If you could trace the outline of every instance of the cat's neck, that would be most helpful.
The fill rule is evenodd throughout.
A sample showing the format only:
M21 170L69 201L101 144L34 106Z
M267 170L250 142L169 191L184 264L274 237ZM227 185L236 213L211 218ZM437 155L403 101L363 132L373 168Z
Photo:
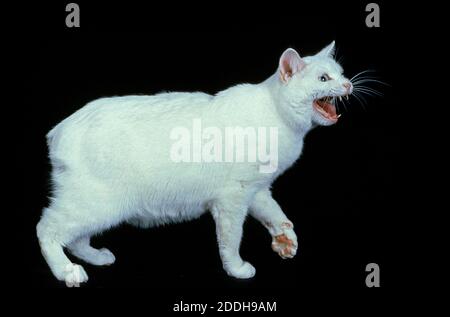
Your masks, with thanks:
M303 136L313 128L311 117L312 117L312 107L307 106L312 104L313 100L305 97L298 100L287 100L282 94L281 85L283 85L280 81L277 73L276 73L260 84L265 86L269 93L278 114L285 124L296 133Z

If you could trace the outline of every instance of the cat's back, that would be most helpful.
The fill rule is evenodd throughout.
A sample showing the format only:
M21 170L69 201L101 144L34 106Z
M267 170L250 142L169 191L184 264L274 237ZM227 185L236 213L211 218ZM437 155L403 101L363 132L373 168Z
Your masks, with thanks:
M199 92L191 93L177 92L163 93L153 95L135 95L111 97L100 98L90 102L65 119L59 124L55 128L62 125L77 124L84 124L92 121L97 123L109 119L113 119L116 123L123 119L133 117L147 119L145 116L157 116L172 112L189 112L194 111L210 101L213 96ZM49 134L53 133L54 128Z
M85 136L108 133L112 135L119 130L136 131L143 126L156 128L167 120L173 120L174 114L181 117L202 112L204 107L211 100L212 96L205 93L197 92L193 93L175 92L169 93L162 93L154 95L135 95L101 98L90 102L68 117L55 126L47 135L47 140L49 148L51 152L57 149L61 144L77 140L81 135Z

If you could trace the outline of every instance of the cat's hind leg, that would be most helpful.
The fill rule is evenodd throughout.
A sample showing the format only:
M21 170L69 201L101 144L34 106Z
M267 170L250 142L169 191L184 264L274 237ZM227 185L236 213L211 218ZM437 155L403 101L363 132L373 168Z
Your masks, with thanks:
M113 264L115 261L115 257L112 252L105 248L99 249L93 248L90 244L90 239L89 235L78 239L72 242L68 245L68 249L73 255L86 262L91 264L100 266Z
M296 255L298 246L297 237L293 229L293 224L285 215L276 201L272 197L270 191L267 189L257 193L254 198L249 210L250 214L264 225L272 236L272 249L280 255L284 259L293 257Z

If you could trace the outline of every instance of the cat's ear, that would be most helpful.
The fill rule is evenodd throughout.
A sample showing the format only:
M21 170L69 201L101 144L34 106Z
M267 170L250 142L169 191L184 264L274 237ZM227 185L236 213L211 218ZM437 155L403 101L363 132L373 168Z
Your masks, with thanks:
M328 45L320 51L317 55L325 57L329 57L332 58L334 57L335 49L335 41L334 41Z
M294 74L302 70L306 65L305 63L298 53L292 48L288 48L281 56L279 62L279 73L281 81L287 83Z

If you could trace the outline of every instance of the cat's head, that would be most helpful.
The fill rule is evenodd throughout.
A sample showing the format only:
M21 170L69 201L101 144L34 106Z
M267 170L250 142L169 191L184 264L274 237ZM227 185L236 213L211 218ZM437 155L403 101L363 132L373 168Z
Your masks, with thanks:
M290 48L285 51L280 58L277 76L281 86L281 93L291 111L293 116L301 116L310 118L312 123L318 125L331 125L337 122L340 116L337 112L336 107L336 98L344 98L353 92L353 86L349 79L344 76L342 67L335 61L333 57L335 46L334 40L332 43L324 48L315 55L302 58L294 49Z

